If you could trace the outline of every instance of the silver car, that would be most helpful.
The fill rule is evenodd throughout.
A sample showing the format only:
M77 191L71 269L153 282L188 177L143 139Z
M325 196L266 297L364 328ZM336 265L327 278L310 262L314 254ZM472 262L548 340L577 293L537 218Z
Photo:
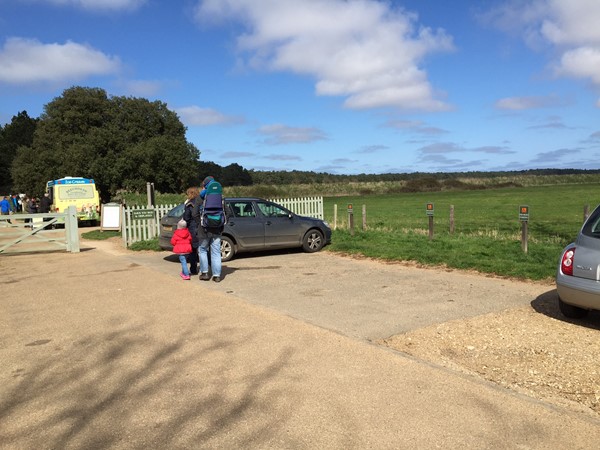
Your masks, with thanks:
M568 245L563 251L557 269L556 281L560 311L568 318L584 318L590 310L600 310L600 204L586 220L575 242Z

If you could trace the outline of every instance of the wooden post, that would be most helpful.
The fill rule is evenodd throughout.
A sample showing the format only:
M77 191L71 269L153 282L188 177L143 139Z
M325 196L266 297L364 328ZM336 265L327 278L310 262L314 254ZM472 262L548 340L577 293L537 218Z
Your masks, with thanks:
M585 222L589 216L589 205L584 205L583 217L583 221Z
M429 218L429 240L432 240L434 235L434 225L433 216L431 215L427 218Z
M333 220L334 230L338 229L337 228L337 223L338 209L338 205L336 204L334 204L334 222Z
M76 209L75 205L70 205L67 209L67 213L65 219L65 229L67 245L67 251L74 253L80 252L80 248L78 226L78 221Z
M353 208L352 204L348 204L348 216L349 228L351 236L354 236L354 225Z
M529 210L529 206L525 205L521 205L519 208L519 219L522 224L522 229L521 244L523 252L526 253L528 252L528 230Z
M426 215L428 216L429 222L429 240L433 240L433 224L434 208L434 204L432 203L427 203L426 206Z
M367 227L366 220L366 206L364 203L362 206L362 230L365 231Z
M453 235L454 233L454 224L455 226L454 219L454 205L450 205L450 234Z

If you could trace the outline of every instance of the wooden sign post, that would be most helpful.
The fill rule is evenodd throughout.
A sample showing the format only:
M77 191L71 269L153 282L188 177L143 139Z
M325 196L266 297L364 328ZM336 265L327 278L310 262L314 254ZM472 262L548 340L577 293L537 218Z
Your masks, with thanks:
M519 208L519 219L522 225L521 242L522 249L526 254L528 251L528 230L529 210L529 206L525 205L521 205Z
M427 203L426 208L426 213L429 219L429 240L432 240L434 235L434 224L433 220L434 214L434 204L432 203Z

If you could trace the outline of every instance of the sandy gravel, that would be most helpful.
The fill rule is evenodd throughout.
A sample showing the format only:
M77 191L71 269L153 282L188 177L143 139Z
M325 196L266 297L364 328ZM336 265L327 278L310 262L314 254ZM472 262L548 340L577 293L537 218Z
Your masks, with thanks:
M600 414L600 314L594 313L582 321L570 321L561 316L553 294L547 301L543 300L532 307L517 308L467 319L448 322L424 328L382 340L379 343L419 358L479 377L535 397L577 409L587 411L596 416Z

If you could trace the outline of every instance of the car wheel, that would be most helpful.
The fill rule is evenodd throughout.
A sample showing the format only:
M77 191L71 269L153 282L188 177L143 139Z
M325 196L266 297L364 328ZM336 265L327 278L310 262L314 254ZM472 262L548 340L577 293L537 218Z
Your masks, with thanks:
M563 315L569 318L579 319L587 316L589 312L588 310L575 306L566 303L559 298L558 301L560 310Z
M318 229L314 229L307 232L303 239L303 244L302 246L304 251L309 253L316 252L322 249L324 245L324 238L322 233Z
M226 262L232 260L235 254L235 248L233 242L229 237L225 236L221 236L221 258L222 262Z

